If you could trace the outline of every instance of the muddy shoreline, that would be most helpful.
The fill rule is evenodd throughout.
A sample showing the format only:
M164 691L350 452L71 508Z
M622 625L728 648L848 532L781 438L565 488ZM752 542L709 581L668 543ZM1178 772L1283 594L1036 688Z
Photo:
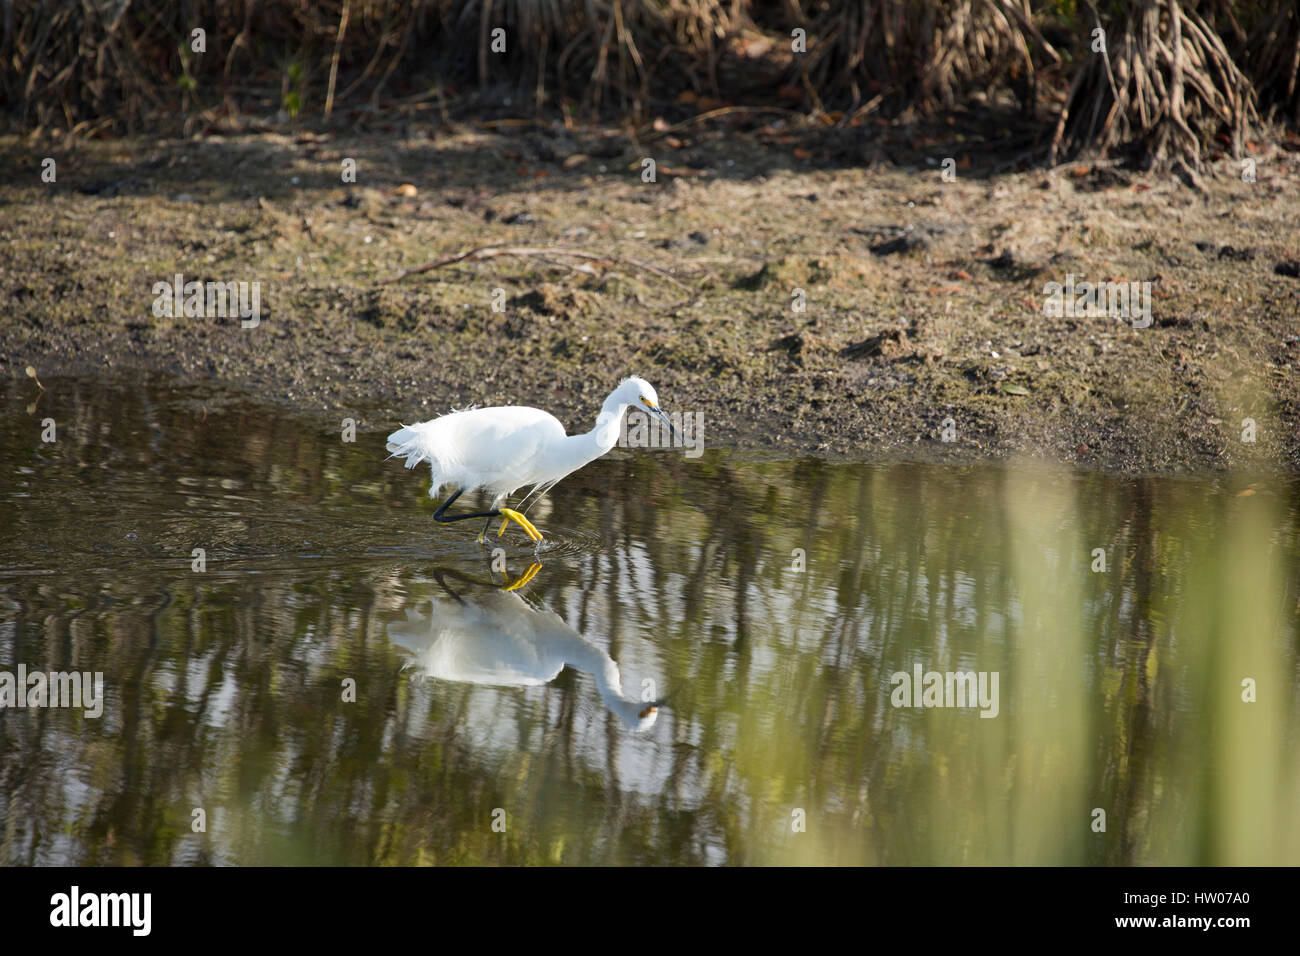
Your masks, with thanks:
M943 182L937 157L953 149L949 141L884 161L876 139L792 146L779 126L688 132L639 143L615 132L534 124L349 136L291 131L89 142L65 152L57 144L0 138L0 156L21 174L0 187L6 315L0 326L0 374L22 379L29 364L43 380L71 374L160 375L182 383L220 383L330 419L353 415L371 431L466 404L531 403L553 410L571 429L592 421L603 396L628 373L649 378L670 410L704 414L706 445L761 449L770 454L970 460L1026 455L1122 472L1300 469L1300 278L1286 273L1300 257L1300 153L1288 142L1255 144L1257 180L1244 182L1226 157L1207 176L1208 198L1171 179L1091 164L994 174L956 162L957 181ZM262 314L255 329L229 318L155 315L153 286L179 273L188 281L259 282ZM1081 281L1150 283L1150 327L1112 316L1049 315L1044 287L1072 275ZM516 249L383 284L401 270L483 246ZM57 182L40 182L42 158L57 160ZM655 159L655 182L644 181L645 159ZM343 182L347 160L355 161L356 182Z

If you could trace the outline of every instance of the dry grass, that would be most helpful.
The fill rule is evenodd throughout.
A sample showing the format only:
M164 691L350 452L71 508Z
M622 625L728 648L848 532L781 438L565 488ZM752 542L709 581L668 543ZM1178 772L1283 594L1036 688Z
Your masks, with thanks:
M7 8L0 79L11 127L28 131L54 127L82 133L164 128L181 120L186 130L248 115L325 116L339 108L371 112L433 100L475 108L572 112L644 122L685 99L704 108L723 103L793 107L841 126L873 110L935 112L1009 92L1025 115L1062 156L1127 146L1145 163L1197 171L1205 144L1226 131L1236 151L1256 120L1255 90L1280 117L1300 119L1296 80L1300 43L1295 1L1282 11L1261 2L1237 12L1221 0L1116 0L1099 10L1068 0L865 0L859 4L812 0L328 0L307 5L278 0L200 0L181 6L155 0L19 0ZM1090 50L1093 25L1106 30L1107 54ZM191 50L191 31L199 25L207 32L204 52ZM804 31L806 50L795 50L797 31Z
M1235 41L1234 48L1243 69L1256 85L1262 109L1294 125L1300 125L1300 83L1296 80L1300 67L1300 1L1292 0L1284 4L1264 3L1251 5L1245 14L1245 24L1238 23L1236 19L1229 19Z
M1052 158L1061 150L1070 155L1094 148L1104 150L1125 145L1133 147L1147 165L1177 169L1194 178L1202 150L1219 130L1229 131L1234 155L1240 155L1247 130L1257 120L1252 85L1232 59L1215 28L1187 4L1174 0L1134 0L1125 4L1108 6L1105 13L1094 12L1096 28L1104 32L1105 45L1096 47L1077 70L1058 123Z

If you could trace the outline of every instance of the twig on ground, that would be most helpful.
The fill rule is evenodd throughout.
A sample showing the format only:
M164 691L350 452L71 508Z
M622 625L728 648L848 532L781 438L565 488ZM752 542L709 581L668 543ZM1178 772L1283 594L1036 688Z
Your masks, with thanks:
M690 291L688 287L662 268L640 260L608 253L593 253L588 251L558 247L486 246L471 249L455 255L444 257L414 268L404 270L378 283L386 285L417 275L460 262L487 259L505 256L516 257L535 257L554 265L560 265L588 274L595 274L590 268L559 262L555 257L571 257L594 262L614 262L650 273L686 291Z

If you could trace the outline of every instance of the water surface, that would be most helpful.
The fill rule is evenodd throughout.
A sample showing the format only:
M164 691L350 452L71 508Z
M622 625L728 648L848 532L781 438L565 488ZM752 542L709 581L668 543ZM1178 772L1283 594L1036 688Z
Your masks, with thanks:
M425 469L410 473L382 452L391 421L356 410L310 418L219 390L61 379L38 398L30 380L0 389L0 670L103 672L103 715L73 709L0 709L0 862L8 864L561 864L1300 863L1300 657L1297 653L1300 492L1294 480L1242 475L1132 479L1025 464L969 466L764 460L731 452L618 451L566 480L528 514L549 538L537 552L512 528L498 556L474 542L479 523L435 528ZM997 710L896 705L899 672L996 674ZM355 443L341 439L345 416L358 418ZM44 419L54 418L57 441L41 441Z

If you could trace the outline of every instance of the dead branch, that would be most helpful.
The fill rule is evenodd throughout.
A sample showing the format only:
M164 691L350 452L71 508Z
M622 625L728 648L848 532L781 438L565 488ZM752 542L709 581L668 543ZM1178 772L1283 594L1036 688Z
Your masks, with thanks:
M378 283L385 285L460 262L488 259L506 256L538 258L553 265L559 265L588 274L594 274L590 268L560 262L556 257L570 257L595 262L612 262L650 273L686 291L690 291L688 287L662 268L640 260L608 253L594 253L583 250L553 247L485 246L435 260L417 267L404 270Z

